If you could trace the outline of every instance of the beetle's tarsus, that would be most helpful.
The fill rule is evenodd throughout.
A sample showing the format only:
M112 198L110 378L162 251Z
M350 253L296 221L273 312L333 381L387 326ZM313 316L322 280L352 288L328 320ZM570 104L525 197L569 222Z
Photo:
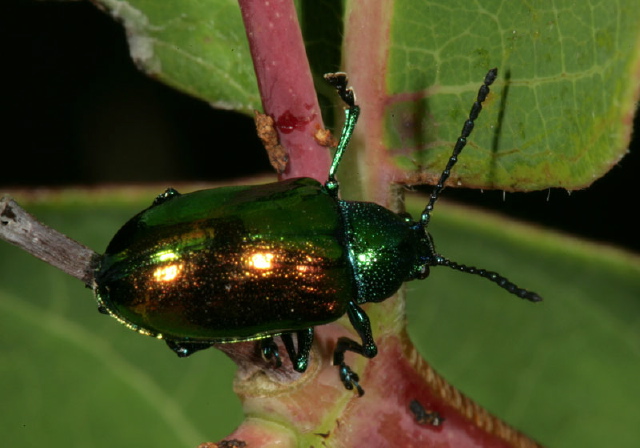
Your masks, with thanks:
M359 396L363 396L364 392L363 388L359 385L359 376L354 372L343 362L339 364L340 376L342 382L347 390L352 390L355 388Z
M172 188L167 188L164 192L158 195L155 199L152 204L152 206L156 206L166 202L171 199L178 196L182 195L176 190Z
M351 390L355 387L360 397L364 394L364 391L359 384L359 376L350 369L344 362L344 355L346 351L350 351L359 354L368 358L373 358L377 353L377 348L374 344L372 345L365 342L365 347L357 342L345 337L342 337L338 339L334 354L333 364L339 367L339 372L340 378L346 389Z
M165 340L166 343L171 350L176 353L179 358L187 357L198 351L206 349L211 347L214 343L202 342L179 342L171 340Z
M348 77L346 73L342 72L337 72L335 73L328 73L324 75L324 79L337 90L338 93L341 98L349 107L353 107L355 104L355 95L352 88L347 87L348 83Z
M362 340L362 344L346 337L342 337L338 339L334 353L333 365L339 366L341 379L346 389L351 390L355 386L360 396L364 393L363 389L358 385L359 377L344 363L344 355L347 350L361 355L367 358L374 358L377 354L378 350L373 337L369 318L361 307L354 301L350 301L347 312L350 322Z

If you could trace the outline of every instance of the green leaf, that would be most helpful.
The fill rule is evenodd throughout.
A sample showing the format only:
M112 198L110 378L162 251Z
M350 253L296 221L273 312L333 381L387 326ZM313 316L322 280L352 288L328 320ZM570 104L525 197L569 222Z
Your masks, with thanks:
M431 230L440 251L448 258L505 273L513 282L542 294L546 301L536 305L518 300L483 279L436 267L427 280L407 283L409 332L428 361L465 393L550 447L567 447L634 446L640 436L635 419L639 392L640 342L640 260L622 252L534 229L472 210L439 205ZM157 447L192 446L224 437L242 420L240 406L231 389L234 366L221 352L211 349L180 360L161 341L141 336L96 311L96 301L82 284L4 242L0 246L0 384L3 401L3 444L7 446L130 446L134 444L152 444ZM99 251L124 221L149 203L152 193L143 201L117 200L69 192L48 206L24 205L41 220Z
M459 0L444 2L417 2L406 0L387 2L389 13L361 10L364 2L354 1L347 23L357 30L347 34L344 59L357 91L362 91L356 80L365 86L374 109L361 132L366 151L383 152L391 170L396 170L394 179L402 183L434 183L451 152L484 75L491 67L498 67L500 74L479 118L464 155L456 167L452 185L510 190L532 190L556 187L571 189L583 188L608 171L625 154L638 95L640 52L640 11L634 0L606 3L587 1L577 4L571 1L511 2L494 1L470 2ZM375 41L380 48L368 51L368 41ZM374 162L373 172L387 169ZM357 58L360 53L368 54L368 58Z
M238 110L247 113L260 108L260 100L246 36L237 2L233 0L210 0L202 1L188 0L173 2L169 1L139 0L128 1L112 0L98 0L117 20L121 21L127 32L131 57L144 72L178 89L207 101L219 108Z
M434 183L460 131L486 70L497 65L501 73L451 181L467 187L526 191L554 187L577 189L587 186L618 162L627 149L638 92L640 13L635 0L602 3L594 0L577 3L572 1L508 2L493 0L475 4L459 0L445 2L379 1L374 8L369 1L353 0L345 5L347 27L342 58L354 82L361 104L372 118L363 118L359 131L367 156L380 150L383 163L372 163L368 176L375 185L390 172L398 183ZM261 106L238 5L233 0L182 1L176 2L98 0L127 28L132 57L148 74L215 105L249 112ZM337 67L341 34L342 2L299 2L301 20L316 77ZM369 26L363 29L352 25L360 20ZM375 84L378 97L367 93Z

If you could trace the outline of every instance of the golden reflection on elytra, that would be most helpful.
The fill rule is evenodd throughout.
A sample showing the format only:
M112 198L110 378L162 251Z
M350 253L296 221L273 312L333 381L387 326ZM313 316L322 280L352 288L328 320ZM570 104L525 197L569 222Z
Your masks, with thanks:
M154 279L159 282L170 282L176 279L180 274L183 268L183 263L177 263L156 268L153 274Z
M248 264L252 267L256 269L265 270L272 269L273 265L272 261L275 256L272 252L257 252L250 255Z

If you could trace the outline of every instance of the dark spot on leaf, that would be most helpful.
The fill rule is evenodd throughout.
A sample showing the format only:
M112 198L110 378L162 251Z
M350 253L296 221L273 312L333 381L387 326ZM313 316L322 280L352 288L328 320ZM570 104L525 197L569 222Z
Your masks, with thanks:
M445 419L437 412L431 410L427 410L423 407L421 403L416 400L412 400L410 403L409 408L414 415L417 423L421 425L428 425L432 426L437 427L441 426Z

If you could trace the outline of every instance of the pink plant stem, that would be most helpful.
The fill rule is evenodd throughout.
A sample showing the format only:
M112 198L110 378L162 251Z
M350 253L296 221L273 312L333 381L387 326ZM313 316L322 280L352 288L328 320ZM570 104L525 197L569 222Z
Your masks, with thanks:
M328 149L318 144L314 138L315 131L324 128L301 32L294 5L292 0L238 0L241 10L253 60L264 111L274 119L280 142L288 151L289 163L281 179L304 176L314 178L321 182L326 181L330 160L330 153Z

